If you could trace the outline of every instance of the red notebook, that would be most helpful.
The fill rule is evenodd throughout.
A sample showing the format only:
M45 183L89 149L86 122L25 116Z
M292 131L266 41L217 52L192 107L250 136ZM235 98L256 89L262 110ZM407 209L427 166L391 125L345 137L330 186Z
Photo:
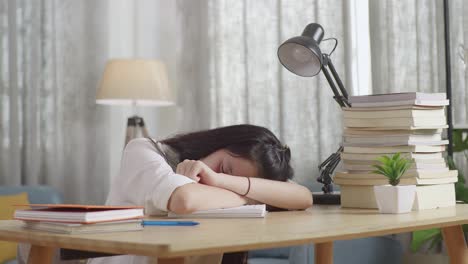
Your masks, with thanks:
M143 218L144 214L144 207L138 206L114 206L92 205L70 204L26 204L16 206L27 206L32 209L19 210L15 210L14 219L20 220L31 221L61 222L66 223L80 223L84 224L117 221L122 220Z

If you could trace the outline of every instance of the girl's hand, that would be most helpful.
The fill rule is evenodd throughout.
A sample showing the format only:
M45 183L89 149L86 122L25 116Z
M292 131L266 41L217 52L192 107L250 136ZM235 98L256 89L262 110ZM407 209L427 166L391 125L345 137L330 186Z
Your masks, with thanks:
M220 175L212 170L212 169L200 160L185 160L178 164L176 169L176 173L187 177L197 182L208 185L213 186L217 186L217 182L219 181Z

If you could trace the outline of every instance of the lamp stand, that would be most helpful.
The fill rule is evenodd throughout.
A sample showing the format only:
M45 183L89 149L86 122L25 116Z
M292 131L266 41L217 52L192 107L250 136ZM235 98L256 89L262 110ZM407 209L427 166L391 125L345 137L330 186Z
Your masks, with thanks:
M334 95L333 97L341 108L347 108L352 106L348 101L348 94L330 58L330 56L334 51L338 44L338 39L334 38L323 39L324 33L322 26L316 23L310 23L305 28L301 36L295 37L289 39L279 46L277 53L280 61L283 66L291 72L303 77L312 77L322 71L326 78ZM321 204L340 204L340 194L333 192L332 178L331 176L340 161L340 155L343 150L341 145L339 149L318 166L319 174L317 181L323 184L322 190L322 194L317 193L313 194L314 203ZM319 47L321 41L334 40L335 44L332 50L327 54L322 52ZM308 56L305 62L297 58L297 54L306 54L307 52Z
M315 204L336 205L341 204L341 197L340 193L334 193L333 190L332 179L331 175L339 163L341 159L339 154L344 150L341 145L336 152L332 154L324 161L318 166L319 171L320 175L317 179L317 181L323 184L322 188L322 192L313 192L313 200Z
M339 193L330 193L316 192L312 192L313 199L313 203L315 204L322 205L340 205L341 203L341 194Z
M138 131L139 129L144 138L145 137L149 137L149 135L143 119L144 118L134 115L136 116L129 117L127 122L127 126L125 140L125 146L127 145L129 141L137 137Z
M331 154L326 160L321 163L318 167L320 175L316 180L324 185L322 188L323 193L313 193L314 204L328 204L326 205L334 204L336 205L341 203L341 194L333 192L332 178L331 176L341 159L340 155L343 150L341 145L336 152ZM323 61L322 70L334 94L335 101L342 107L351 107L351 105L348 101L348 94L328 54L322 54ZM327 67L331 70L331 76L328 71ZM338 90L335 84L336 81L338 88Z

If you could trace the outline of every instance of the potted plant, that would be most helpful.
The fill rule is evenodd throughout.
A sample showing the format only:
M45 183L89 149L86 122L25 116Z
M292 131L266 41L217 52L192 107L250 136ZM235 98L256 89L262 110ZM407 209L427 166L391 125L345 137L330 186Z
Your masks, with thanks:
M389 157L387 156L382 156L377 159L380 163L380 164L372 166L377 169L372 172L387 177L390 185L374 186L374 191L378 207L381 213L406 213L411 211L414 202L416 187L415 185L410 185L400 186L399 184L401 176L406 172L411 165L411 161L401 156L399 152Z

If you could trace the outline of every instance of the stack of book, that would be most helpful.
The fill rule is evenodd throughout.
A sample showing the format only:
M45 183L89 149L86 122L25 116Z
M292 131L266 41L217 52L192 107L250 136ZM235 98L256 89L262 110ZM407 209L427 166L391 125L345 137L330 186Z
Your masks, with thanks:
M455 191L454 184L457 180L457 171L449 170L443 155L448 141L442 138L443 129L447 128L445 110L445 106L449 104L445 93L414 93L407 93L355 96L349 97L352 108L343 108L344 122L343 152L341 157L345 171L336 173L334 181L341 189L341 203L343 207L366 208L377 208L373 186L388 184L388 180L384 176L372 173L375 169L372 165L378 164L377 158L383 155L391 155L398 152L403 156L412 160L412 167L401 177L400 184L404 185L413 184L417 185L415 202L412 210L418 210L455 205Z
M79 205L71 204L31 204L29 205L17 205L31 207L31 209L15 210L14 218L24 222L24 227L29 229L68 234L96 233L105 232L130 231L143 230L141 218L144 216L143 207L115 206Z

